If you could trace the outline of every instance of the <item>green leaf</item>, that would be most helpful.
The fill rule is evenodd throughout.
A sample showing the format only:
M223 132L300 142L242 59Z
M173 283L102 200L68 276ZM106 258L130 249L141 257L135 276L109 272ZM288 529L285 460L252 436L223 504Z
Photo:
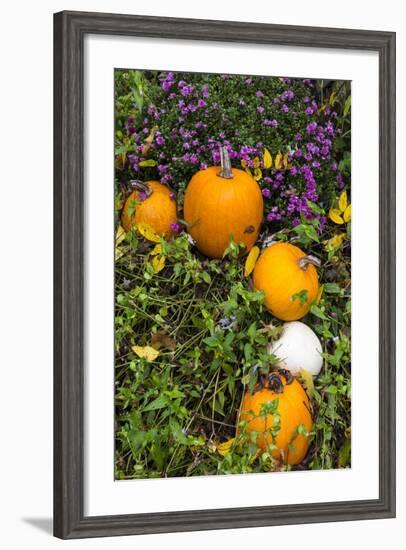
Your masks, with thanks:
M324 292L330 294L340 294L341 292L341 287L336 283L325 283L324 286Z
M303 305L307 302L308 298L308 290L306 289L304 289L299 292L292 295L291 297L291 301L295 301L297 299L299 300L301 305Z
M164 408L168 406L168 402L166 397L164 396L160 396L154 400L146 406L143 410L143 412L147 412Z
M153 167L157 165L157 161L153 159L149 159L139 162L139 166L142 167Z
M310 312L317 317L323 320L329 320L328 318L323 312L316 304L312 304L311 309L310 307Z
M351 96L348 96L345 102L343 112L344 117L346 117L351 107Z
M351 456L351 439L347 438L344 443L341 447L339 451L338 460L338 466L339 468L343 468L347 466L350 462Z
M324 214L324 210L315 203L309 200L307 200L307 203L311 210L316 213L320 214Z
M173 436L175 440L179 443L183 445L187 445L188 444L188 440L186 436L183 432L180 426L177 421L172 418L170 420L170 428Z

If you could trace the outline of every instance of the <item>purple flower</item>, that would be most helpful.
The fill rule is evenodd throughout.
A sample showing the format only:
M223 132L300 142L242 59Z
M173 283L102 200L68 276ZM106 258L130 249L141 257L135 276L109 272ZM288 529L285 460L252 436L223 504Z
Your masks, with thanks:
M159 145L163 145L165 143L165 139L164 138L162 135L158 135L156 139L156 143Z
M270 222L274 221L278 221L281 220L282 216L281 215L278 211L278 207L274 207L271 209L271 213L270 211L267 216L267 220Z
M285 104L283 104L281 108L282 108L282 111L286 113L287 111L288 113L289 109L287 105Z
M263 123L264 123L265 126L269 126L276 127L278 126L278 121L274 119L272 120L268 119L264 119Z
M309 161L313 158L312 157L311 153L308 152L304 154L304 158L308 161Z
M302 140L302 136L301 133L296 133L294 136L295 141L300 141Z
M313 161L312 165L315 169L316 168L320 167L320 162L316 161Z
M199 99L198 102L198 107L202 108L206 106L207 104L203 99Z
M281 100L284 101L292 101L294 97L294 92L290 90L285 90L281 95Z
M257 98L259 98L263 97L263 93L259 90L257 90L255 94Z
M311 134L314 133L318 126L316 122L312 122L308 124L306 128L307 133Z
M203 98L208 98L209 96L208 86L209 85L205 84L201 87L201 90Z
M165 77L165 78L161 80L161 84L163 91L168 92L170 88L174 83L174 73L172 72L168 72Z
M178 222L174 222L170 224L170 226L171 230L175 233L179 233L180 232L182 228L181 224L177 223Z
M271 191L269 189L265 188L263 190L262 188L262 193L263 197L268 198L271 196Z
M307 109L306 107L305 113L307 116L311 116L313 113L314 112L312 107L308 107Z
M331 169L335 171L337 170L337 164L338 163L334 162L331 164Z
M280 101L280 99L276 97L273 99L273 103L276 104L278 104Z
M332 136L334 136L334 127L330 120L328 121L325 127L326 133Z
M241 106L245 106L245 101L243 99L239 99L238 104Z
M250 85L252 84L252 80L251 78L247 78L245 81L245 84Z
M175 200L175 194L174 192L170 192L170 196L169 194L171 200Z
M257 110L259 113L263 113L265 110L263 106L259 106L258 105Z
M305 104L310 102L310 98L309 96L305 96L303 99L303 103L305 103Z

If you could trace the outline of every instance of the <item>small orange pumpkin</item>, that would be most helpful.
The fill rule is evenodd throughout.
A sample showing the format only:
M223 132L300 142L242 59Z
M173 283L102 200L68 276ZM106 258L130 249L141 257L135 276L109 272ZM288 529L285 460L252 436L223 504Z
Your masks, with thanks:
M171 224L177 222L177 209L175 200L172 198L170 189L164 185L157 181L151 181L144 183L137 180L130 182L134 190L129 196L126 201L122 212L121 221L123 228L127 231L141 223L147 224L159 235L169 238L173 232L171 228Z
M285 464L294 465L300 463L306 455L310 444L309 434L312 428L311 404L301 384L287 372L280 370L286 374L271 373L267 382L257 387L252 394L248 390L243 397L239 418L239 422L245 421L245 433L257 432L256 444L262 452L268 449L268 445L273 444L277 447L271 450L271 455ZM278 399L276 414L272 414L263 407ZM306 433L299 433L299 428L303 424ZM272 436L271 429L277 433Z
M299 248L291 244L280 242L270 246L260 255L253 272L253 282L255 289L265 292L265 305L275 317L285 321L293 321L301 318L308 313L312 303L317 297L319 288L317 271L314 266L320 267L320 261L312 256L308 256Z
M257 239L263 215L263 198L257 182L246 172L238 169L232 168L227 150L224 146L221 150L221 167L210 167L195 174L192 178L187 187L184 198L184 218L188 225L188 231L194 240L199 251L211 258L221 258L229 245L231 238L237 243L244 243L246 252L250 250Z

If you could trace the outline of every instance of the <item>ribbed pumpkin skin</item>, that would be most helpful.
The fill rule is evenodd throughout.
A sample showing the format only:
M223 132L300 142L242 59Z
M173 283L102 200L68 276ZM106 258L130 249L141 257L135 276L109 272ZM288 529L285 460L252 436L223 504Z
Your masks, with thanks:
M267 446L273 443L271 434L265 432L271 428L273 423L273 415L269 414L265 416L260 415L262 405L278 398L278 413L280 417L280 429L274 442L278 449L273 449L271 453L274 458L280 459L283 455L284 464L294 465L300 463L306 455L310 444L309 437L299 434L294 438L298 425L303 424L308 432L312 430L311 406L305 391L295 378L289 386L282 377L284 385L283 393L278 393L266 388L255 391L252 395L248 390L245 394L242 401L239 420L247 422L245 432L249 433L253 431L258 432L256 443L259 449L263 451L267 450ZM293 444L294 448L289 449L289 444Z
M184 219L189 225L188 231L195 241L198 249L207 256L213 258L221 258L229 245L231 234L235 243L244 243L247 251L251 249L257 239L263 215L263 198L258 184L252 177L242 170L232 168L233 178L227 179L218 175L221 167L210 167L205 170L197 172L192 178L187 187L184 198Z
M177 221L177 210L175 200L170 198L171 191L164 185L156 181L150 181L146 183L152 191L152 194L135 207L134 211L130 217L129 210L133 200L137 200L139 196L139 191L133 191L129 196L126 201L122 212L121 221L123 228L127 231L140 223L144 223L153 228L158 235L168 238L171 236L172 232L170 225Z
M308 265L305 271L298 266L298 260L306 255L300 248L288 243L277 243L268 247L260 256L253 271L253 282L255 289L265 291L265 305L275 317L285 321L292 321L300 319L307 314L313 301L317 296L319 288L317 271L313 265ZM307 290L307 301L302 304L299 298L292 300L292 296L301 292L303 290Z

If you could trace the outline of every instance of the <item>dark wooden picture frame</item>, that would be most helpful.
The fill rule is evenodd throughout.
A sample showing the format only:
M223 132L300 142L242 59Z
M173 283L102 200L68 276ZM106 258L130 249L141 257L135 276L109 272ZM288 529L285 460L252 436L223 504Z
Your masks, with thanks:
M54 316L54 535L64 539L73 538L185 531L383 518L395 517L395 33L388 32L306 27L93 13L61 12L54 15ZM379 230L380 263L379 270L379 325L380 329L379 360L380 401L379 408L379 499L369 500L255 507L88 517L83 512L84 477L83 470L83 453L84 445L83 422L84 401L83 392L83 244L84 225L83 204L84 179L83 158L83 42L86 34L97 34L280 45L300 47L332 48L375 51L379 53L379 105L380 127L379 199L380 203Z

